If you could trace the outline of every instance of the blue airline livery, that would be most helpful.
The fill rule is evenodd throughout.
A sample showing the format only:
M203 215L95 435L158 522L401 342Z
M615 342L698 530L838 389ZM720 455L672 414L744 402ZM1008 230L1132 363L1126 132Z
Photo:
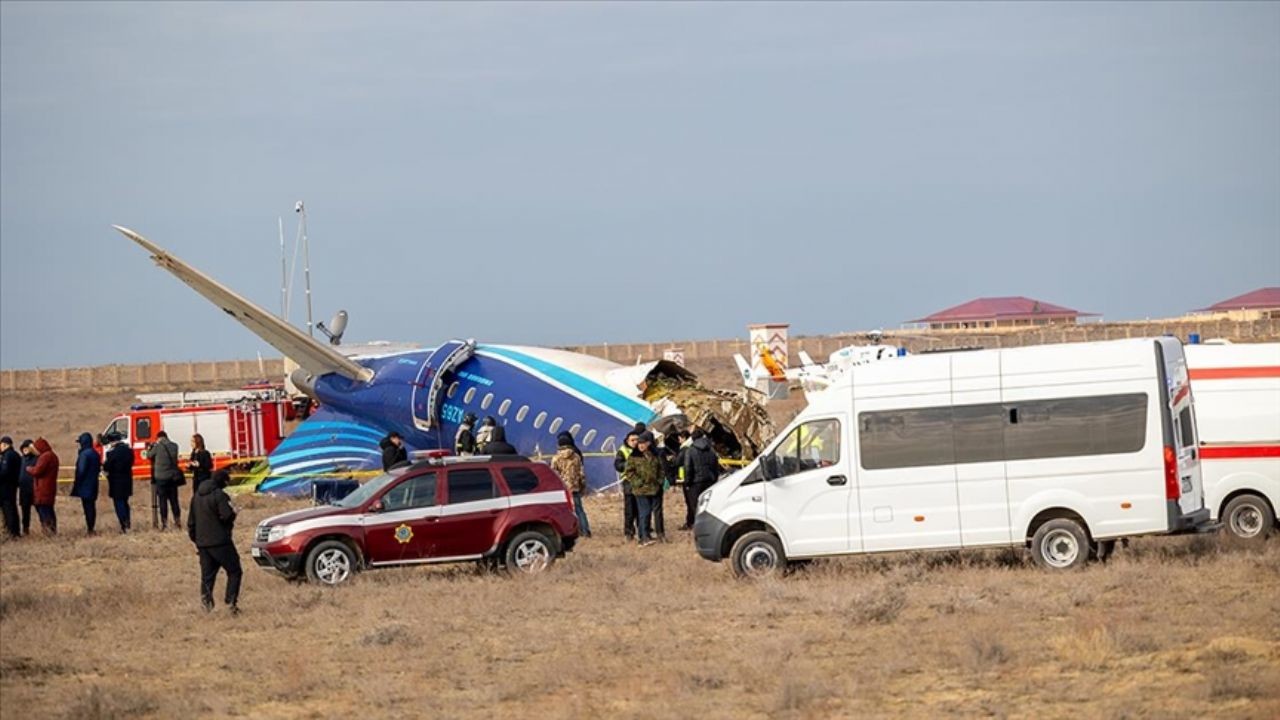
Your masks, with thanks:
M147 250L155 261L299 365L290 377L298 388L320 405L268 458L269 474L259 486L260 491L287 494L309 494L313 478L381 468L380 441L392 431L400 433L409 450L451 450L464 415L491 416L505 429L507 440L525 455L537 459L555 454L558 433L569 432L584 454L589 488L598 492L618 484L612 457L634 424L641 421L664 431L690 422L691 417L710 432L723 452L750 457L771 429L760 407L737 396L697 387L693 373L667 360L628 367L592 356L549 348L481 344L457 339L431 349L414 349L348 356L306 334L190 266L137 233L117 226L120 232ZM684 399L706 400L690 415L667 399L645 400L645 390L661 379L682 385Z

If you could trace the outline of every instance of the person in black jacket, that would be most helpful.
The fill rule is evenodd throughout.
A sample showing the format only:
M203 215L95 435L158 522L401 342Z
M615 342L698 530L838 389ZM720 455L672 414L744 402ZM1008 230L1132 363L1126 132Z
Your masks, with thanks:
M12 440L9 436L0 437L0 511L3 515L4 527L11 537L18 537L21 533L21 529L18 514L17 503L19 480L22 470L22 458L13 448Z
M213 466L213 460L211 454L206 448L202 434L196 433L191 437L192 449L188 465L188 469L192 475L193 499L198 493L199 485L211 477Z
M107 439L109 447L103 462L103 469L107 477L108 495L113 502L121 533L127 532L131 527L131 519L130 498L133 492L133 475L134 455L130 447L122 441L121 435L111 434Z
M687 507L686 523L691 526L693 522L697 497L718 480L724 470L704 431L700 428L696 428L691 433L692 443L683 453L684 480L686 484L687 497L693 497L693 503Z
M475 454L476 450L476 438L473 431L477 418L473 413L467 413L464 417L455 436L455 444L454 451L457 456L467 456Z
M481 454L486 455L517 455L518 452L515 447L505 441L505 428L496 424L492 429L490 436L490 440L481 450Z
M390 469L408 461L407 451L403 444L403 440L398 432L392 431L380 441L380 447L382 451L382 463L384 472Z
M22 535L29 535L30 531L32 509L34 502L34 493L35 481L29 470L37 460L32 439L26 439L19 445L19 452L22 462L19 479L18 500L21 519Z
M225 570L227 575L225 602L233 614L238 614L238 598L242 575L241 563L233 541L233 532L236 513L224 489L231 479L226 471L219 470L199 486L189 508L187 525L189 537L196 546L201 565L201 602L204 609L209 612L214 608L213 589L219 569Z
M81 499L88 535L94 535L96 526L96 504L100 488L101 458L93 443L93 435L84 431L78 438L80 449L76 458L75 472L71 495Z

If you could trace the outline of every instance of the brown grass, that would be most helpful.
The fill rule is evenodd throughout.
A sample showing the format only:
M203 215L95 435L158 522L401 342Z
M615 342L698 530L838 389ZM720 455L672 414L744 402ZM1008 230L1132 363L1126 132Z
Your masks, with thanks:
M363 573L348 588L326 589L286 582L254 567L247 554L252 525L299 503L252 496L236 498L242 514L237 534L246 568L241 617L199 610L197 557L183 534L152 531L142 497L134 500L136 534L120 536L105 496L99 506L99 537L85 538L78 503L58 500L62 536L0 542L0 718L334 717L563 718L775 718L995 716L1070 718L1157 716L1280 717L1280 539L1258 550L1209 538L1138 539L1108 563L1065 575L1040 572L1018 551L910 553L815 562L781 579L755 584L735 582L726 569L698 559L687 534L646 550L622 543L617 498L590 498L587 505L597 534L542 578L508 578L468 566L404 568ZM0 401L0 428L17 438L45 434L65 453L75 432L100 429L133 393L78 396L5 395ZM770 407L781 422L803 403L793 400ZM666 503L673 518L683 501L673 494Z
M61 504L64 536L5 542L0 549L0 718L19 718L32 706L48 717L395 717L789 717L1026 715L1088 717L1131 715L1274 717L1280 714L1280 542L1257 550L1177 538L1139 540L1109 563L1062 575L1046 573L1008 553L902 554L817 562L781 579L750 585L696 556L684 535L671 544L642 549L621 543L615 498L593 498L588 504L599 533L542 578L511 578L464 566L386 570L363 573L347 588L327 589L285 582L248 564L240 617L199 611L195 554L183 535L143 529L135 534L83 537L78 509ZM241 551L256 521L298 503L242 497Z

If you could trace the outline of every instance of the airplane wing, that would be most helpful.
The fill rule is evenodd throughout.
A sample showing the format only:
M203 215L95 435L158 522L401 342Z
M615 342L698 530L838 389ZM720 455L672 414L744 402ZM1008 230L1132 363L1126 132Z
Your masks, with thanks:
M116 230L142 247L150 253L154 262L184 282L300 366L316 376L331 373L337 373L354 380L366 381L372 378L372 371L344 356L328 345L308 336L293 326L192 267L132 230L113 225Z

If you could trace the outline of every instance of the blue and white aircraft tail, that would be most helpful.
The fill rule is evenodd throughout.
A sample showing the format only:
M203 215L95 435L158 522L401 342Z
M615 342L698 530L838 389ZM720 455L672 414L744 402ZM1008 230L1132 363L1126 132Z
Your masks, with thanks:
M592 356L549 348L480 344L470 340L452 340L434 348L403 350L348 357L333 346L317 341L127 228L114 227L149 252L155 261L300 366L290 377L296 386L320 405L269 457L270 474L258 487L265 492L305 494L314 478L381 469L380 440L393 430L400 434L410 450L450 449L465 413L494 417L505 429L508 442L533 459L553 455L558 433L570 432L585 455L588 486L596 492L618 484L611 458L635 422L645 422L660 432L693 423L707 430L723 455L752 458L774 431L763 409L745 396L701 388L692 372L665 360L627 367Z

